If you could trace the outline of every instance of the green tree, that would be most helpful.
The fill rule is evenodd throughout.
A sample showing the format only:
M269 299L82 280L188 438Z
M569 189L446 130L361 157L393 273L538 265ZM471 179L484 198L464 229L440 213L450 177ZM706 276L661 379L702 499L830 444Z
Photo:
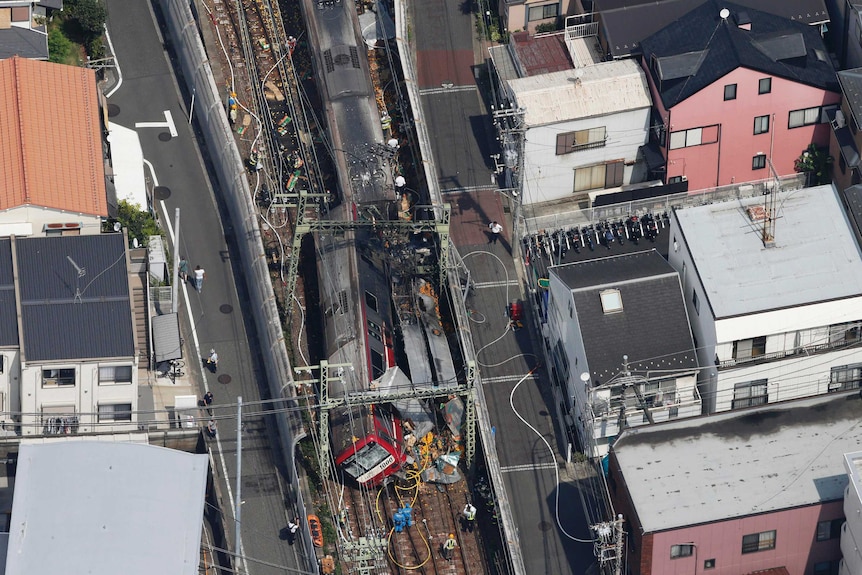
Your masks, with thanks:
M135 237L143 245L145 245L149 236L160 235L164 235L154 218L148 211L142 210L136 205L124 200L119 201L117 220L128 230L128 235L130 243Z
M810 144L795 161L794 167L796 172L802 173L806 173L807 177L806 185L811 186L831 183L831 172L830 168L833 158L825 151L819 148L814 144Z
M66 0L66 6L69 10L70 16L77 22L85 36L92 38L101 36L107 15L106 8L102 0Z
M72 52L73 48L73 44L63 33L59 28L55 27L50 30L48 36L49 61L56 63L65 63Z

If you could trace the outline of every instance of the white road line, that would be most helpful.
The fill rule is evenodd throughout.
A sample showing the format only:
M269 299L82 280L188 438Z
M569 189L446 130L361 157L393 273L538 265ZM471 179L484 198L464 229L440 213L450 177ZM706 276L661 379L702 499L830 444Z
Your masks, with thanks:
M450 194L455 194L471 192L478 191L495 191L498 189L495 187L484 185L478 185L476 186L464 187L441 190L441 194L445 195Z
M513 286L518 286L521 284L519 282L511 280L507 281L485 282L475 282L470 286L474 289L493 288Z
M511 376L481 377L482 384L488 384L503 383L515 381L520 381L522 378L522 376L515 375ZM539 379L539 375L531 375L530 379Z
M178 133L170 111L165 109L164 113L166 120L165 122L137 122L135 125L136 128L168 128L172 137L177 137Z
M442 94L451 92L455 92L478 91L478 88L474 85L470 85L456 86L452 85L451 87L430 88L424 89L420 89L419 92L420 96L438 94Z
M551 469L555 469L558 464L551 462L538 464L529 464L510 466L500 467L500 472L505 473L527 471Z
M119 89L123 82L123 79L121 71L111 39L109 32L108 34L107 26L105 26L105 35L111 54L114 58L114 64L118 77L118 81L116 85L104 96L107 98L109 98Z
M202 357L200 347L197 330L191 308L188 293L187 284L183 281L182 286L183 297L186 308L189 312L187 315L190 322L196 357L199 359ZM228 497L231 505L231 511L236 509L235 502L223 453L222 445L218 435L216 435L215 440L217 444L219 460L228 493ZM167 208L163 200L158 200L166 223L172 246L175 245L176 238ZM158 180L153 165L146 158L143 161L150 171L154 186L158 186ZM201 373L203 380L205 392L210 391L205 371L202 368ZM241 535L238 548L242 549Z

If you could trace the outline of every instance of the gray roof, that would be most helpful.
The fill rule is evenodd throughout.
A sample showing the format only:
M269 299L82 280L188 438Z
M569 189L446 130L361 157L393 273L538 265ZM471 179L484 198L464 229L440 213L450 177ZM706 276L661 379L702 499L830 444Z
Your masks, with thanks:
M674 215L678 223L715 318L724 318L862 295L862 257L834 188L830 184L776 194L776 209L775 247L763 248L759 224L751 222L745 208L764 204L762 197L757 197L675 210Z
M36 31L18 27L11 27L6 29L0 30L0 59L6 59L17 55L23 58L42 60L47 60L49 56L48 52L47 35Z
M852 119L847 119L847 121L855 121L857 129L861 126L862 118L862 68L856 68L838 72L837 74L843 97L849 108L853 117Z
M669 109L738 68L745 68L806 85L838 92L838 81L817 28L765 12L719 0L708 0L672 23L640 42L641 49L665 107ZM668 76L663 75L663 61L683 58L683 62L671 67L674 73ZM751 23L751 30L745 30L738 27L735 20L743 11ZM731 16L724 21L718 14L724 8L730 10ZM695 65L690 61L697 55Z
M843 453L858 451L862 438L862 404L856 392L823 396L654 425L630 428L621 434L612 448L643 531L648 533L747 516L842 499L848 476L843 468Z
M599 13L604 36L607 41L611 54L618 58L641 53L640 42L708 0L594 0L594 11ZM752 8L807 25L822 23L830 20L823 0L737 0L736 4L747 8Z
M97 235L26 238L16 238L16 262L21 300L24 356L27 361L40 361L132 357L135 353L125 246L123 234L103 234ZM79 278L75 265L85 270L86 274Z
M11 242L8 238L0 239L0 346L19 346L17 316L11 252Z
M555 274L572 290L587 361L594 382L603 385L622 370L622 355L628 355L630 370L637 371L675 369L686 371L697 367L696 356L678 275L668 263L654 250L585 261L551 268L551 273ZM607 289L617 289L620 293L623 311L604 314L599 293Z
M142 444L76 441L65 441L43 444L21 443L13 496L9 544L5 575L22 575L73 572L84 572L94 575L150 575L156 573L196 575L198 571L208 462L207 456Z

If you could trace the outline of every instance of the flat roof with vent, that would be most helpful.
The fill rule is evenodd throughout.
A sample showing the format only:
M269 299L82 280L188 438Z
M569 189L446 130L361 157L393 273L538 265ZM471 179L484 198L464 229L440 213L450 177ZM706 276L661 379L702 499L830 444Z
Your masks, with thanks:
M777 194L775 204L775 246L765 249L761 237L761 225L756 216L762 211L763 197L758 197L681 209L674 213L716 319L862 295L862 256L834 188L830 184Z

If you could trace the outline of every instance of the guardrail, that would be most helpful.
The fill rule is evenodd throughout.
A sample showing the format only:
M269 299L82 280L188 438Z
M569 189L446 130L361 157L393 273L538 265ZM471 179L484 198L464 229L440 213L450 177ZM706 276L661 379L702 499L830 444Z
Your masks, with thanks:
M221 191L220 195L227 207L230 225L240 257L232 262L241 268L249 297L245 311L253 317L271 397L280 398L283 389L292 389L293 375L285 344L285 339L269 272L256 210L246 176L243 161L226 115L226 104L222 100L188 0L159 0L167 27L165 32L169 37L188 89L196 94L194 120L203 137ZM291 484L290 496L296 503L298 516L308 515L301 494L294 456L295 444L305 435L300 416L282 411L274 414L283 451L282 460ZM309 571L316 572L318 567L310 536L302 537L304 566ZM294 397L284 399L284 407L299 407Z

